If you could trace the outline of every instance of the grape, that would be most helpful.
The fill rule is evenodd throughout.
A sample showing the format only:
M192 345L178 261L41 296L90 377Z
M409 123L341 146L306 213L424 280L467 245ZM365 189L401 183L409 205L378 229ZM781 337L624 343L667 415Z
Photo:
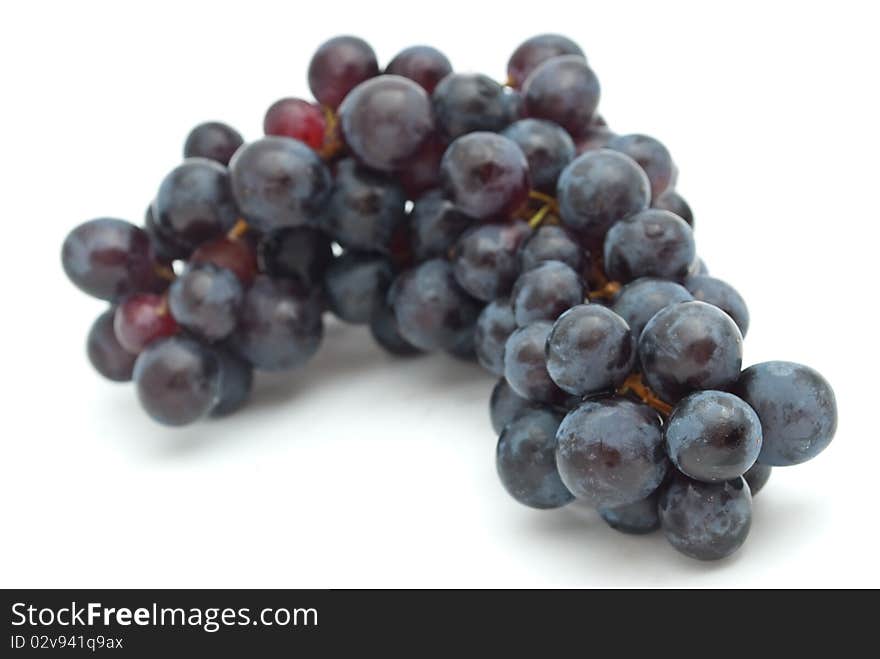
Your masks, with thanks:
M538 320L555 321L561 313L584 301L584 285L580 276L566 264L559 261L547 261L519 276L514 285L511 297L517 325L522 326Z
M142 406L153 419L160 423L171 426L186 425L206 415L217 401L220 390L219 366L215 352L191 338L176 336L154 342L139 355L135 363L134 378L138 397Z
M150 237L145 231L123 220L102 217L79 225L68 234L62 246L61 259L64 270L69 279L82 291L99 299L114 301L135 292L159 292L168 284L157 275L157 265Z
M469 331L463 332L453 346L446 350L449 355L457 359L468 362L478 363L475 347L475 332L472 327Z
M504 88L503 102L505 107L506 121L506 125L510 124L522 118L523 102L522 95L519 91L509 88Z
M448 350L460 343L464 334L472 331L481 306L463 291L456 282L450 264L440 259L431 259L416 267L401 274L395 281L389 293L389 300L393 306L400 333L410 344L424 351Z
M628 155L640 165L645 172L651 184L652 194L652 199L656 200L671 187L673 179L674 165L669 151L661 142L649 136L638 134L616 136L608 142L607 147L611 149Z
M709 271L707 266L702 258L697 257L690 267L688 275L690 277L700 275L709 275Z
M730 480L743 475L755 462L761 449L762 439L761 424L754 410L741 399L729 393L716 391L701 391L689 395L677 404L665 427L664 432L668 455L679 470L691 478L706 482L717 482Z
M550 193L554 193L559 176L563 170L575 156L575 146L569 134L554 122L537 119L520 119L504 130L502 134L516 143L526 156L533 186L538 189Z
M684 280L690 267L696 257L696 249L692 231L682 219L667 211L647 209L614 224L610 229L604 241L604 265L609 278L625 283L641 277Z
M493 301L483 308L477 320L474 334L476 355L479 362L487 371L496 376L501 376L505 370L503 361L505 342L517 327L512 309L508 300L505 298Z
M600 508L598 512L604 521L612 528L624 533L641 535L650 533L660 528L660 521L658 511L658 503L662 486L653 493L647 497L631 503L618 506Z
M228 415L242 407L250 396L253 383L253 370L249 363L239 357L229 350L222 348L215 348L215 354L218 362L219 378L219 387L217 400L210 412L211 416L216 417Z
M149 344L158 339L170 336L177 332L178 326L175 319L169 311L166 298L160 295L145 293L139 293L128 297L117 307L114 319L114 332L120 345L133 354L138 354Z
M689 226L694 227L694 218L693 213L690 207L683 197L677 191L669 189L653 201L652 207L663 210L669 211L682 218Z
M689 557L701 560L718 560L733 554L745 541L751 525L751 496L748 485L741 477L722 483L704 483L691 480L679 474L661 496L658 509L664 534L673 547Z
M345 142L359 160L373 169L389 172L395 170L415 155L435 129L430 100L424 89L409 79L393 75L383 75L358 85L346 98L339 109L339 119Z
M271 371L290 369L301 365L314 355L320 344L323 333L320 301L318 296L305 290L299 282L288 279L273 279L265 275L258 275L245 295L237 331L232 337L236 350L257 369Z
M325 143L327 128L327 123L323 111L320 106L298 98L282 98L269 107L264 117L263 128L265 135L287 137L299 140L317 152L321 150Z
M523 221L517 220L509 223L481 225L466 232L458 241L453 250L453 264L455 277L462 288L476 298L487 302L509 294L518 274L517 251L530 232L528 224Z
M340 162L337 167L335 186L322 220L322 227L346 249L367 250L387 254L390 250L391 237L396 226L404 220L406 198L402 188L392 180L373 173L360 166L354 160L348 159Z
M493 133L483 132L473 132L458 138L448 148L441 161L441 176L446 193L464 213L479 219L486 219L494 217L507 217L527 201L531 185L528 163L521 149L510 139Z
M204 244L194 251L189 258L189 265L206 264L212 264L221 268L228 269L236 275L243 285L247 286L252 282L257 273L257 260L253 249L246 239L235 239L224 236Z
M390 262L380 255L360 252L346 252L332 262L325 273L324 288L328 308L341 319L349 323L362 324L368 323L376 310L384 306L387 291L392 281L393 275Z
M571 162L560 175L557 191L561 219L564 225L576 234L589 249L600 247L609 228L616 222L647 208L650 200L650 184L647 177L635 161L625 155L608 150L586 152Z
M86 345L88 359L97 372L109 380L120 382L125 382L131 380L136 356L122 347L115 335L114 326L115 308L111 307L95 320L89 332Z
M525 412L506 426L500 435L496 450L496 468L502 484L511 496L521 504L539 509L559 508L573 500L573 496L562 483L556 465L556 432L560 422L560 416L550 410L536 410Z
M603 124L599 125L596 121L596 115L590 125L575 141L575 150L577 157L586 152L597 150L607 147L611 140L615 138L616 134Z
M733 392L754 408L760 420L763 431L763 443L758 462L770 466L788 466L802 463L815 457L829 445L837 429L837 408L834 393L829 383L818 372L804 365L782 361L772 361L756 364L744 370L733 388Z
M466 215L451 202L443 197L441 192L437 190L424 195L415 203L409 218L411 246L414 258L418 261L439 257L446 257L458 238L474 221Z
M225 338L233 332L237 324L244 297L244 289L241 282L233 271L213 264L204 263L192 265L170 286L168 302L174 318L184 327L201 338L211 342Z
M543 409L539 405L519 396L509 385L503 377L494 386L490 400L490 417L493 429L499 435L507 425L525 411Z
M730 316L738 326L744 338L749 326L750 317L747 305L742 297L732 286L721 280L705 275L695 275L686 278L684 285L691 293L695 299L711 304L719 308Z
M540 321L519 328L512 333L505 344L504 353L504 376L515 393L533 402L560 405L565 403L567 396L554 382L548 373L544 349L552 324L545 321Z
M399 356L412 356L422 353L419 349L413 346L405 339L400 334L393 308L388 303L382 303L375 311L370 321L370 328L372 336L381 347L391 354Z
M567 414L557 432L557 464L562 481L575 496L593 505L604 508L633 503L649 496L663 481L670 465L664 451L659 417L651 407L622 399L605 399L586 402Z
M153 204L153 211L156 224L166 236L171 236L180 245L191 251L202 243L227 232L235 223L239 213L230 186L230 178L226 167L216 162L202 158L191 158L171 171L162 182Z
M308 84L313 95L321 104L335 110L350 91L362 82L380 74L374 50L362 39L352 36L337 36L323 43L314 54L308 68Z
M620 291L613 301L612 310L626 321L630 328L633 336L638 340L646 324L656 313L669 306L677 303L690 301L694 299L690 292L683 286L675 282L652 278L639 278L625 285Z
M531 72L538 66L550 58L565 55L583 55L581 48L574 42L568 38L557 34L542 34L530 38L518 46L508 61L507 70L509 84L515 88L520 87Z
M274 278L290 278L297 279L306 286L311 287L320 283L327 268L333 259L330 238L321 231L308 227L283 227L264 234L260 241L257 252L262 271Z
M396 172L399 182L403 187L410 199L418 199L426 192L437 187L441 184L440 169L441 160L448 146L447 140L435 132L425 140L413 156L407 159Z
M554 382L568 393L580 396L615 389L620 386L633 369L636 358L636 343L625 321L609 309L595 304L582 304L573 307L560 316L553 326L547 341L546 350L547 369Z
M709 389L724 390L732 386L738 378L742 363L743 342L741 333L729 316L714 306L693 300L669 306L657 313L646 325L639 340L639 358L647 384L666 402L673 403L692 391Z
M743 476L747 483L751 492L753 497L765 486L769 479L772 471L772 467L756 462Z
M240 208L250 224L260 231L267 231L282 226L297 226L315 221L331 189L331 178L327 169L315 153L302 142L290 138L269 136L251 143L238 150L230 163L230 175L233 192Z
M508 125L510 119L506 96L502 86L487 76L480 74L453 73L445 77L437 86L432 95L432 103L438 128L451 140L465 134L477 131L498 132Z
M234 153L243 143L243 138L235 129L223 123L217 122L207 122L196 126L189 134L185 142L183 154L185 158L192 158L196 157L209 159L226 166Z
M519 252L520 271L525 272L546 261L560 261L566 264L576 272L580 273L587 272L590 267L589 254L573 238L566 229L559 226L549 225L543 225L536 230L525 242Z
M385 69L385 73L402 76L412 80L424 88L427 93L431 94L439 82L452 72L452 65L446 56L434 47L420 45L406 48L395 56Z
M524 115L528 117L550 120L560 125L574 138L582 136L589 128L600 97L600 85L598 79L583 57L578 55L567 55L548 59L532 71L522 86Z
M156 259L162 263L169 264L178 259L185 259L189 255L191 250L177 241L174 237L158 226L153 211L153 204L151 203L146 210L144 222L144 231L149 235L150 239Z

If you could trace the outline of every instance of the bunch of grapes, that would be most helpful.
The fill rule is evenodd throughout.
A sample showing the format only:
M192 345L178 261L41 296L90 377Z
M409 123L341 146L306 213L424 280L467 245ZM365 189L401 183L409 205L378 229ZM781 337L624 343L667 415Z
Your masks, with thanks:
M751 497L768 481L772 467L794 465L816 456L830 443L836 428L835 394L820 374L801 364L773 361L742 368L743 338L750 322L746 303L731 285L710 276L695 249L692 210L676 190L677 168L664 144L644 134L616 135L597 112L600 84L578 44L557 34L527 39L510 57L505 85L481 74L455 73L443 53L423 45L402 50L380 74L375 53L364 40L343 35L324 43L312 57L307 76L315 100L281 98L264 114L264 136L250 143L222 122L198 125L186 139L183 161L162 180L141 226L108 217L78 225L63 242L62 265L76 287L111 304L88 333L87 354L97 371L113 381L134 381L139 401L160 424L179 425L237 410L249 397L254 371L283 371L301 366L319 350L327 311L347 323L368 324L378 345L400 357L436 350L474 361L499 378L490 402L499 477L514 500L537 509L559 508L578 498L596 507L610 527L632 534L661 529L674 547L694 559L722 559L743 544L751 523Z

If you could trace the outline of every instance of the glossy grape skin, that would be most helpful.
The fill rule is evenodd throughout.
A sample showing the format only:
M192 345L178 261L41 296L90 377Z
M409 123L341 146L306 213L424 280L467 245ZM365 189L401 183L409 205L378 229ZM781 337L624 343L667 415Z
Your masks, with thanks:
M554 321L565 311L584 301L585 291L582 277L565 263L550 260L540 264L520 275L514 284L511 296L515 319L518 326L523 326L538 320Z
M546 351L547 368L551 378L559 387L571 394L580 396L615 389L620 386L633 369L636 358L636 343L626 322L608 308L593 304L580 304L569 309L556 320L547 340Z
M405 218L406 197L402 188L391 179L370 172L350 158L338 163L334 189L321 220L323 229L346 249L366 250L389 254L393 231Z
M546 321L539 321L516 329L507 340L504 350L504 376L515 393L533 402L558 405L564 404L567 398L566 394L557 386L548 373L544 347L553 324Z
M190 265L205 264L211 264L232 271L245 286L250 284L257 273L257 259L253 248L246 239L235 239L223 236L200 246L191 254L188 261Z
M505 426L499 438L496 449L496 470L505 489L519 503L537 509L551 509L561 507L575 499L561 481L556 465L556 432L562 417L549 410L527 411Z
M243 143L243 138L236 130L226 124L218 122L205 122L193 128L186 139L183 152L184 159L197 157L209 159L226 166L234 153Z
M446 257L455 243L465 230L475 222L450 201L444 198L441 191L437 190L424 195L416 201L408 219L411 230L410 243L414 258L419 261L437 257Z
M507 425L521 414L530 410L544 409L541 406L518 395L502 376L494 387L491 395L489 407L491 424L496 434L500 434Z
M238 353L259 370L276 371L294 368L302 365L312 357L320 345L323 333L322 310L319 296L305 289L300 282L289 279L274 279L264 275L259 275L245 294L237 330L233 336L233 343Z
M639 134L617 135L606 144L608 148L628 155L642 167L651 183L652 199L656 200L669 189L673 181L674 166L671 155L668 150L661 142L650 136Z
M813 369L797 363L781 361L770 361L753 365L742 372L732 391L755 409L763 427L763 443L758 463L771 466L788 466L802 463L813 458L827 448L834 436L837 426L837 406L833 390L825 378Z
M598 79L583 57L575 54L548 59L535 69L524 82L522 87L523 101L523 114L527 117L550 120L561 126L574 138L582 136L589 128L600 97L600 85Z
M375 341L385 350L391 354L402 357L420 355L422 351L411 344L400 334L393 308L388 303L382 303L375 311L370 321L370 331Z
M165 425L178 426L189 424L206 415L218 399L220 388L219 366L215 352L189 337L175 336L154 342L139 355L135 364L134 373L137 394L141 404L153 419Z
M578 273L588 272L590 265L589 255L581 245L577 243L567 230L560 226L548 225L542 225L523 244L518 255L521 272L525 272L546 261L561 261Z
M620 506L641 500L653 493L663 481L670 466L664 450L659 417L651 407L623 399L603 399L586 402L567 414L557 431L557 464L562 481L576 497L598 507Z
M627 534L644 535L657 530L661 527L658 510L658 504L660 495L663 486L647 497L631 503L618 506L600 508L598 511L603 520L613 529Z
M313 96L323 105L336 110L348 93L359 84L379 74L379 68L375 53L368 43L357 37L344 35L332 38L321 45L312 57L308 69L308 83Z
M98 373L109 380L117 382L126 382L131 380L136 356L121 345L115 335L114 326L115 308L111 308L99 316L94 322L89 331L86 344L86 350L89 361Z
M162 295L139 293L128 297L118 305L114 319L114 331L119 344L133 354L138 354L148 345L158 339L174 335L178 330L178 325L173 315L169 313L166 299Z
M557 195L562 223L581 239L589 249L600 248L608 230L614 223L647 208L650 201L650 184L647 177L637 163L627 156L610 150L598 150L585 153L571 162L560 176L557 188Z
M695 299L711 304L721 309L731 317L740 329L744 338L748 330L750 319L748 308L744 299L732 286L721 280L705 275L694 275L687 278L684 283L685 287L689 290Z
M552 122L538 119L521 119L507 127L501 134L516 143L526 156L533 186L537 189L551 194L555 191L558 179L562 171L575 158L575 145L568 133L558 125Z
M692 480L679 474L661 495L658 509L663 531L667 539L674 548L687 556L700 560L719 560L733 554L744 542L750 529L752 516L751 497L748 485L741 477L723 483L704 483Z
M321 150L325 143L327 128L327 122L323 111L320 106L299 98L283 98L270 105L264 117L263 126L264 134L268 136L280 136L296 139L304 143L316 152Z
M396 177L406 192L409 199L415 200L420 198L425 193L436 188L441 185L440 167L442 158L448 146L447 140L435 132L421 145L414 155L406 160L396 171Z
M511 122L505 93L503 87L484 74L454 73L442 79L432 94L432 103L438 128L448 139L452 140L465 134L478 131L498 132Z
M668 190L652 202L652 207L671 212L680 217L690 226L694 228L694 217L692 209L683 197L676 190Z
M418 153L419 149L431 135L435 127L430 99L422 87L409 79L393 75L383 75L361 84L350 93L339 108L339 121L346 144L357 158L368 167L385 172L392 172Z
M281 227L263 235L257 247L258 260L262 271L274 278L291 278L296 279L306 286L311 287L320 283L327 268L333 259L330 238L322 231L309 227Z
M450 350L460 343L464 334L472 331L480 310L480 304L468 295L456 282L450 264L440 259L431 259L401 274L395 281L389 293L389 300L393 306L400 333L410 344L424 351Z
M616 296L611 307L613 311L624 319L630 327L633 336L638 340L645 326L656 313L669 306L681 302L693 301L694 297L685 287L678 283L654 278L639 278L625 285Z
M441 177L446 194L464 213L477 219L500 218L507 217L527 201L531 185L528 163L522 151L512 140L497 134L485 132L473 132L458 138L449 147L441 160Z
M503 355L506 341L517 327L512 308L508 299L502 298L491 302L483 308L477 320L474 335L476 356L480 365L490 373L497 376L503 375L504 369Z
M681 472L694 479L705 482L718 482L730 480L743 475L755 462L761 449L762 439L761 425L757 415L752 408L741 399L729 393L717 391L698 391L684 398L675 407L664 429L667 452L671 460Z
M453 248L452 258L455 277L460 286L473 297L487 302L509 294L518 274L517 250L530 233L529 225L520 219L508 223L498 224L485 224L474 228L462 235Z
M227 349L217 347L215 353L218 362L219 376L219 382L218 397L210 412L210 416L217 417L229 415L241 408L249 399L253 385L253 370L250 364Z
M61 250L61 259L64 270L71 282L84 292L97 298L113 302L135 292L159 292L168 284L157 275L157 265L151 239L145 231L126 221L112 218L101 218L88 221L74 228L66 237Z
M609 230L604 241L604 264L607 275L610 279L625 283L641 277L655 277L663 279L684 280L696 256L696 248L692 230L682 219L665 210L647 209L615 223Z
M672 404L693 390L727 390L736 382L742 365L743 345L742 335L733 320L717 307L698 301L691 301L669 306L657 313L646 325L639 339L639 358L647 384L663 400Z
M772 467L756 462L743 476L749 487L753 497L764 487L769 480L772 472Z
M146 210L143 229L149 235L155 257L157 261L165 264L170 264L175 260L187 258L191 251L191 249L183 245L167 232L159 227L155 219L153 211L153 204L151 203Z
M328 308L338 317L344 321L355 324L364 324L369 322L375 312L384 305L387 292L393 278L391 263L380 255L362 252L347 251L335 259L326 270L324 281L324 291Z
M191 158L171 171L161 183L153 204L153 211L156 223L163 233L191 251L204 242L225 233L234 225L239 215L233 194L227 169L218 163L204 158Z
M407 47L397 54L386 67L384 73L396 75L411 79L425 89L428 94L432 93L439 82L452 72L452 66L449 60L442 52L430 46L422 45Z
M521 86L531 72L538 66L550 58L565 55L579 55L583 57L584 53L578 45L570 39L564 36L556 34L541 34L530 38L518 46L509 59L507 66L508 82L512 87L517 88Z
M171 312L180 325L199 337L210 342L220 341L230 335L236 328L244 297L244 287L233 271L213 264L204 263L192 265L170 286L168 300Z

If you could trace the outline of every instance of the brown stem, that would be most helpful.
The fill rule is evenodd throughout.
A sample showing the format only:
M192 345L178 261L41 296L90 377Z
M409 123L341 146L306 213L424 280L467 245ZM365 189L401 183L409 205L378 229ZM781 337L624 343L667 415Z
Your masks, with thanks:
M158 277L167 281L172 282L176 279L176 274L170 266L164 264L158 263L154 267L154 272Z
M672 412L673 407L658 397L644 382L641 374L631 374L618 389L617 393L621 395L631 393L638 397L644 404L648 405L666 417Z
M324 140L321 148L317 153L323 160L329 160L339 153L343 146L343 143L339 136L338 123L338 118L335 112L328 107L322 105L325 121L325 127Z
M598 289L590 291L588 294L589 300L598 299L611 300L618 293L621 288L621 283L614 281L605 281L605 283Z
M227 239L234 241L240 239L250 229L248 224L243 218L239 218L231 229L227 232Z

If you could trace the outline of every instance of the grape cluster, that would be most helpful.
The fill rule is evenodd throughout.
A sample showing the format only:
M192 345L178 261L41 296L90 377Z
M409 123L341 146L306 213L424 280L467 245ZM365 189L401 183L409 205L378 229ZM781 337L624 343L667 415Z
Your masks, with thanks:
M232 127L214 122L196 126L185 140L184 160L161 181L141 226L110 217L92 220L72 229L62 248L63 269L78 288L110 304L88 333L87 354L96 371L114 381L133 380L142 406L160 424L179 425L237 410L249 397L254 371L282 371L302 366L320 349L325 313L368 327L379 346L400 357L436 350L476 362L499 379L489 402L500 481L516 501L538 509L559 508L578 498L595 507L611 527L630 534L661 529L674 547L694 559L720 559L734 552L748 536L752 497L766 482L773 467L803 463L826 448L837 429L835 396L823 376L803 365L775 360L742 368L743 338L749 328L749 309L734 287L709 275L695 248L692 210L675 188L678 170L667 148L652 136L614 134L597 112L601 85L579 46L560 35L537 35L519 46L509 60L505 85L485 75L453 72L449 59L431 46L404 49L381 73L373 48L357 37L339 36L320 46L308 68L308 82L316 101L284 97L267 109L261 138L248 143Z

